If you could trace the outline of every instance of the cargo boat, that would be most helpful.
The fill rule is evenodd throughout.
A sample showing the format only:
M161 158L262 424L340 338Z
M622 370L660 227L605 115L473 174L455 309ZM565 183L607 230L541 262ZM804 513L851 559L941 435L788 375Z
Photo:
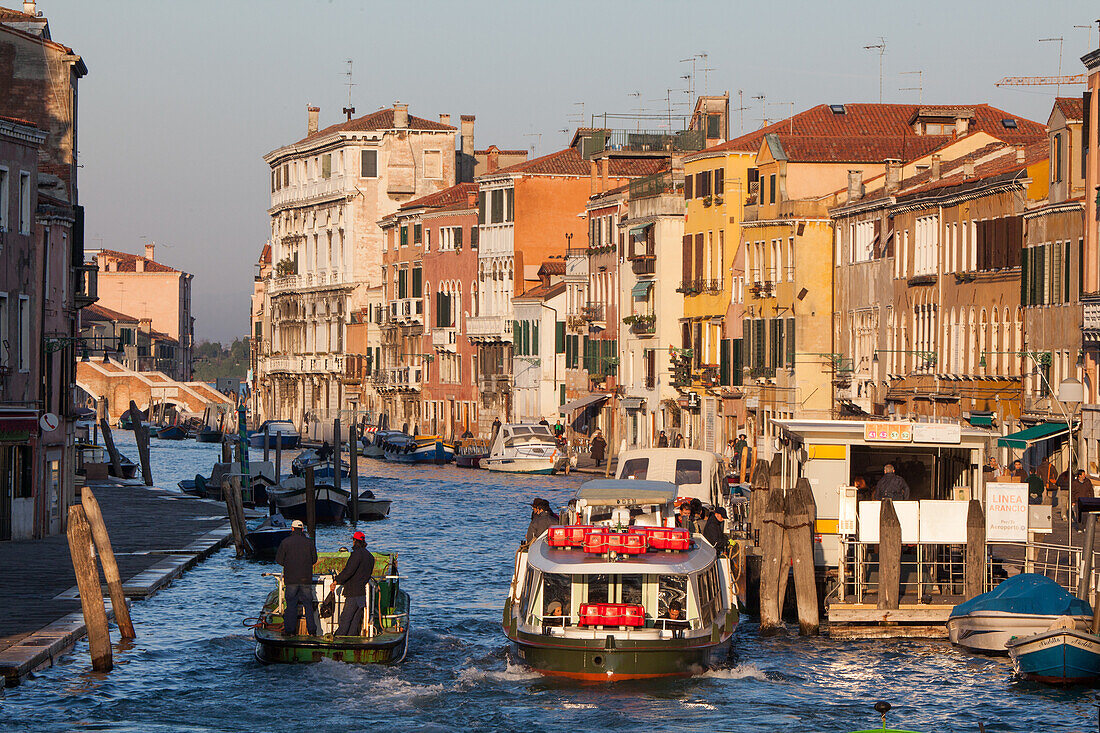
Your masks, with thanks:
M320 619L317 637L305 634L305 620L300 616L298 634L286 634L283 628L284 585L281 573L268 573L278 578L278 587L268 595L254 630L256 658L263 663L311 663L324 659L363 664L389 664L402 662L407 654L410 602L408 594L399 587L396 553L373 553L375 564L361 636L335 636L343 600L337 592L334 613L329 617ZM314 567L314 593L319 600L324 598L334 577L343 568L350 552L321 552Z
M722 557L702 536L674 526L674 502L678 492L674 483L642 480L596 480L582 485L562 522L519 549L503 617L503 629L523 662L541 674L591 681L607 681L693 675L726 660L739 617L728 558Z

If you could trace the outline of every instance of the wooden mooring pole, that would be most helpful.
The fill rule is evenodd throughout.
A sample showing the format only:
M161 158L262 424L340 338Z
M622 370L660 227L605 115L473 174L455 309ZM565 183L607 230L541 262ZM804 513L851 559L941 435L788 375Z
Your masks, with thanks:
M131 400L129 404L129 410L139 457L144 486L153 486L153 479L150 462L149 447L149 429L143 422L135 401Z
M967 542L965 551L964 578L964 594L966 599L970 599L984 592L986 545L985 517L980 501L973 499L969 502L966 524Z
M880 516L879 555L879 579L878 608L886 610L898 609L900 600L901 556L901 526L891 499L883 499L881 503Z
M131 639L136 637L126 600L118 567L100 507L91 488L85 485L81 490L81 502L89 525L109 592L116 621L121 637Z
M115 445L110 425L106 419L99 419L100 427L103 437L105 446L109 457L110 465L110 472L112 476L118 477L122 477L121 462L119 453Z
M333 452L334 464L333 469L334 474L333 485L338 492L342 489L341 455L341 425L339 417L334 419L334 445Z
M246 525L244 520L243 503L240 487L239 477L235 477L223 479L222 484L223 498L226 504L227 512L237 556L240 557L244 555L246 550Z
M1084 600L1088 600L1090 596L1091 579L1093 568L1093 553L1095 545L1096 525L1096 515L1090 512L1087 516L1084 542L1082 550L1082 571L1078 587L1078 597Z
M266 464L270 459L270 425L264 425L263 444L263 460Z
M816 517L816 507L811 487L807 478L800 478L794 489L788 492L786 499L786 515L787 533L790 543L800 631L804 635L816 635L819 631L820 622L814 561L814 524Z
M232 463L232 450L230 440L224 434L223 436L221 446L221 462L228 464Z
M752 530L758 533L762 528L765 507L767 502L769 486L769 462L758 460L751 472L751 486L749 508L749 523Z
M113 667L113 662L106 610L103 599L98 570L92 550L93 540L90 526L83 506L74 504L69 506L67 529L68 544L80 595L81 604L89 641L89 648L93 670L108 673Z
M761 569L759 586L760 604L760 631L765 634L773 633L782 627L782 603L780 586L786 583L789 568L783 561L785 500L782 491L773 486L767 493L767 501L763 511L762 524L760 531Z
M282 441L282 432L277 430L275 440L275 480L276 484L280 484L282 479L281 473Z
M306 524L308 533L316 549L316 497L314 467L309 465L305 470L306 517L307 516Z
M350 520L354 523L358 521L359 516L358 461L358 433L356 424L349 425L349 473L350 495Z

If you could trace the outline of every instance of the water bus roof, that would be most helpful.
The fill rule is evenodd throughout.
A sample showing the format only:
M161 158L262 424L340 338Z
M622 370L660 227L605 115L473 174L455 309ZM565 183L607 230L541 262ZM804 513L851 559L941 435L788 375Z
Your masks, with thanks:
M694 549L682 552L648 552L643 555L625 556L614 562L605 555L590 554L578 549L561 549L549 547L546 534L531 543L528 559L530 566L548 573L571 574L635 574L678 575L699 573L715 562L716 555L715 549L696 534Z
M583 499L590 506L629 506L653 504L665 504L674 502L677 497L678 487L673 483L664 481L621 479L599 479L584 483L577 491L577 499Z
M779 429L782 435L800 443L806 441L840 442L890 448L900 445L927 446L956 446L963 445L972 448L985 445L990 437L994 437L990 431L953 423L937 423L893 421L823 420L804 419L800 420L774 420L773 424ZM882 441L870 441L866 439L868 427L872 423L876 426L909 427L909 439Z

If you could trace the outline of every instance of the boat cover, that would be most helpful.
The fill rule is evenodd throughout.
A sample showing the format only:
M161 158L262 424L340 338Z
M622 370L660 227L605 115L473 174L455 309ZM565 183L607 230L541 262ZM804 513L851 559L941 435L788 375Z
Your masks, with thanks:
M1092 615L1092 609L1086 601L1076 598L1048 577L1034 573L1023 573L1006 579L994 589L956 606L949 616L957 617L980 611L989 611L1033 615L1061 616Z
M625 479L597 479L585 483L578 490L576 495L578 499L583 499L591 506L623 506L657 504L665 504L674 502L677 496L678 488L675 484L664 481Z

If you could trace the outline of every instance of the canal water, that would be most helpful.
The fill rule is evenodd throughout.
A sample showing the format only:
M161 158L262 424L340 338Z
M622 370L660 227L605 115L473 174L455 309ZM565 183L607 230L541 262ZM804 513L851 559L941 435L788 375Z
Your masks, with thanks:
M578 484L577 477L518 477L451 467L405 467L362 458L360 484L394 501L389 520L359 525L372 548L399 551L403 584L412 596L413 624L408 659L398 667L358 667L332 662L297 667L260 665L253 657L253 642L243 620L256 615L273 582L260 573L275 568L235 558L231 549L221 551L152 598L132 606L138 639L115 653L116 669L107 676L91 672L85 644L21 686L0 692L0 731L374 731L378 730L465 731L847 731L877 726L872 704L881 698L892 703L891 726L919 731L1033 731L1097 731L1097 709L1094 691L1060 691L1013 679L1007 660L972 657L942 643L895 641L841 642L795 635L760 638L753 617L743 617L728 665L688 679L591 685L542 678L512 659L500 628L502 600L507 591L515 550L525 531L533 496L564 504ZM220 451L217 445L152 441L152 460L157 486L174 486L178 480L207 472ZM349 543L349 527L319 529L319 548L330 550ZM136 459L131 432L118 431L122 450Z

